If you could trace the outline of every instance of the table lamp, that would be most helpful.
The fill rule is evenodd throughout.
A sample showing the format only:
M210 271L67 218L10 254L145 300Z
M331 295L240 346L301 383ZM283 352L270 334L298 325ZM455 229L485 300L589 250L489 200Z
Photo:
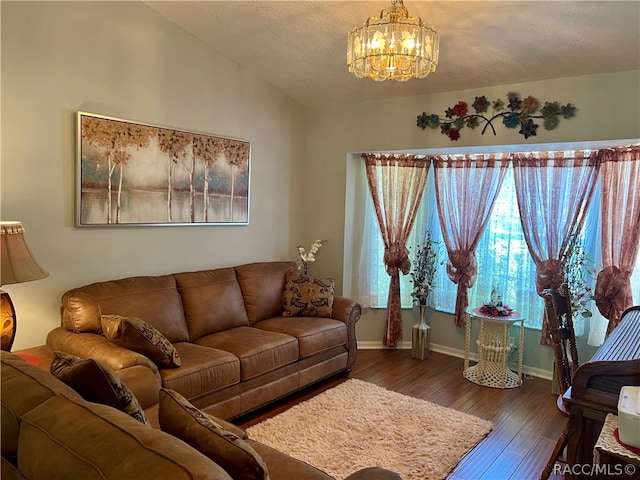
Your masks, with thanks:
M12 221L10 222L0 222L1 253L0 260L0 287L3 285L27 282L44 278L49 275L36 261L24 239L24 229L21 222ZM1 332L0 349L6 351L10 351L16 334L16 315L13 303L8 293L0 289L1 298L0 307Z

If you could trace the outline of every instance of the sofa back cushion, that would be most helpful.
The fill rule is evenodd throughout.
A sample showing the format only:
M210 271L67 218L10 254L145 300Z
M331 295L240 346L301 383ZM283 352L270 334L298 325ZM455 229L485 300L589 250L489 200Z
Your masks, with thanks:
M118 280L96 283L68 291L62 296L62 321L65 328L76 333L101 333L101 316L114 314L124 316L137 317L150 324L162 333L170 342L189 341L189 335L184 316L182 301L177 289L174 277L170 275L148 276L126 278Z
M259 262L235 267L236 275L242 291L244 302L250 325L262 320L282 315L283 310L283 298L285 283L285 272L296 268L296 264L292 262Z
M26 478L69 479L133 479L138 478L203 479L230 480L230 476L219 466L196 450L179 440L159 430L145 426L123 413L110 407L86 402L76 402L56 395L22 417L20 432L18 456L18 468Z
M231 328L248 325L248 319L241 290L233 267L220 269L181 273L175 275L177 287L182 299L186 322L192 342L206 335Z
M0 375L2 396L0 396L1 408L0 422L1 426L1 435L0 444L2 457L14 460L17 455L18 446L19 424L21 417L31 410L55 395L62 393L71 398L81 399L80 395L72 389L45 371L27 362L18 356L9 352L1 351L1 368Z

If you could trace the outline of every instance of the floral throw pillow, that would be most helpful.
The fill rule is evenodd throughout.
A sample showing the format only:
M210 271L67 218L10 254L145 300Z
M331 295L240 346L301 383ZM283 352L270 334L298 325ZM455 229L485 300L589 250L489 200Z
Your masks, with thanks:
M333 306L335 286L335 281L332 279L325 279L313 277L309 275L302 274L293 270L286 272L286 279L283 301L283 316L287 317L292 316L327 317L331 317Z
M110 406L128 414L145 425L150 425L136 397L115 372L108 367L93 359L83 359L74 355L56 351L49 370L54 376L68 385L81 395L87 401Z
M101 319L101 325L104 336L115 344L144 355L153 361L157 366L167 368L174 368L181 366L181 361L177 351L170 341L154 327L137 317L126 317L118 315L103 315Z

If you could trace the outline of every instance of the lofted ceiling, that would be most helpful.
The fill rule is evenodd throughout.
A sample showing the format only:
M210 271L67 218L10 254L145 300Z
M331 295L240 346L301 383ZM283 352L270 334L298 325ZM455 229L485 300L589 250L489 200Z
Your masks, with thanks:
M359 79L347 71L346 60L347 32L390 5L392 1L237 1L143 1L149 7L201 40L226 57L269 83L304 106L311 107L417 95L557 78L640 69L640 1L438 1L404 0L410 16L419 16L440 33L440 62L436 71L423 79L413 79L405 82Z

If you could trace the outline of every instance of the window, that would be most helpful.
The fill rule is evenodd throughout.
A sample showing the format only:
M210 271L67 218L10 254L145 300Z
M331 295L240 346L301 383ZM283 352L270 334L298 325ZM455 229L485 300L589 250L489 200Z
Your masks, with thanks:
M469 292L469 305L476 306L485 303L490 299L491 292L495 287L500 291L504 302L527 316L525 323L529 327L541 328L544 303L534 290L536 271L535 265L529 253L521 226L512 174L509 172L505 178L486 229L476 250L476 259L478 266L478 278ZM439 284L443 285L442 291L450 290L452 292L444 296L445 301L452 296L453 302L450 306L442 302L442 309L453 311L457 286L447 278L446 272L441 270ZM443 294L436 292L436 299Z
M527 324L540 329L544 306L542 300L530 286L535 284L535 265L529 254L521 227L515 194L515 188L512 175L508 173L495 204L490 221L484 233L476 253L479 275L473 288L469 290L469 305L480 305L490 298L491 291L495 286L500 290L505 301L521 311L522 306L526 306ZM368 198L365 225L366 236L372 240L371 254L369 258L377 260L368 262L376 293L371 296L370 303L371 307L386 308L389 277L386 273L382 259L384 249L370 198ZM432 171L423 199L420 211L408 244L412 258L416 247L425 237L426 232L430 231L435 240L440 240L442 247L442 260L446 263L446 250L443 243L436 211L435 192ZM455 305L457 286L447 277L445 265L441 265L436 278L437 287L430 298L431 305L440 310L453 313ZM412 307L410 275L401 276L402 307L408 308Z
M513 175L510 170L506 176L488 224L476 252L478 276L473 288L469 289L469 303L472 307L489 301L491 291L495 286L499 289L505 302L528 317L524 325L540 330L545 304L535 291L535 265L529 253L521 226L517 204ZM359 298L364 307L385 308L386 304L390 277L386 272L383 262L384 247L377 223L370 195L366 194L366 199L363 241L360 261ZM442 239L436 210L434 176L431 171L418 216L408 243L412 259L416 246L424 239L426 231L430 230L434 239ZM598 193L596 191L582 234L586 249L596 268L600 264L599 223L600 206ZM436 280L437 287L429 301L435 309L454 313L457 286L447 277L445 264L439 270ZM410 275L400 275L403 308L412 308ZM640 254L632 280L633 295L636 302L640 297ZM576 334L581 335L584 330L583 322L575 322ZM446 251L442 242L443 250L442 259L446 262ZM592 304L591 311L598 315L597 308Z

